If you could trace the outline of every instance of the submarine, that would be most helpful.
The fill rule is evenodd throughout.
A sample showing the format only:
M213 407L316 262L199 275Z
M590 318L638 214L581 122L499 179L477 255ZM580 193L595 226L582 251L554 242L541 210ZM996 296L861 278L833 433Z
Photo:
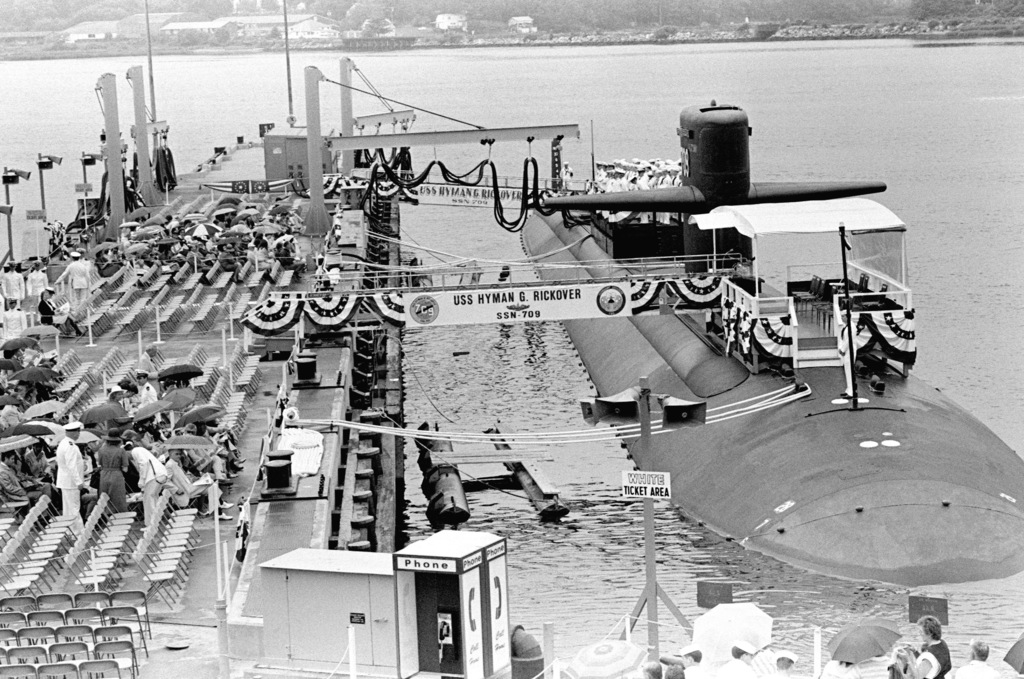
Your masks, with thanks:
M672 502L687 516L745 547L811 570L835 576L913 586L1007 577L1024 569L1024 461L970 412L913 374L917 343L905 245L906 224L869 195L886 190L881 182L751 182L749 158L750 123L741 107L712 104L682 108L678 131L681 147L678 185L649 189L550 195L521 231L523 248L530 257L582 267L594 281L637 275L628 295L632 316L562 321L606 407L634 399L639 378L646 375L652 392L699 406L685 426L670 426L669 408L645 446L634 430L622 440L638 470L671 472ZM538 272L543 277L557 277L553 267Z

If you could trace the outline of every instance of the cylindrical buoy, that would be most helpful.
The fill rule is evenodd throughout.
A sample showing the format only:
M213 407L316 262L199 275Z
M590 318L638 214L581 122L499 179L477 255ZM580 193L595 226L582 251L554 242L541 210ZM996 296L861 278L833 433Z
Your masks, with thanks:
M467 501L458 470L453 465L447 464L437 465L431 469L424 480L424 493L429 498L427 517L432 525L455 525L463 523L469 519L470 513Z
M544 673L544 660L542 648L535 638L527 632L522 625L517 625L512 629L511 640L511 679L532 679Z

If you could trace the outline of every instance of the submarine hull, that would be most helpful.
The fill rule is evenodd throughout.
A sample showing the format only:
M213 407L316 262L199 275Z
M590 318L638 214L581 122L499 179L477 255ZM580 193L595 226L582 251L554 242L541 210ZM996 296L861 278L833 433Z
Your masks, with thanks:
M565 327L602 396L635 386L640 376L649 376L652 392L705 400L713 416L705 426L656 433L645 451L636 437L625 441L639 469L672 472L673 503L714 530L744 546L794 564L831 575L915 586L1006 577L1024 569L1024 461L986 426L938 390L913 376L889 378L884 395L861 390L867 400L858 411L837 400L846 387L841 367L802 368L798 374L810 389L807 396L772 405L772 393L791 387L791 382L767 373L751 374L737 361L717 354L682 320L674 316L641 316L632 318L567 321ZM566 230L559 215L530 219L523 231L523 247L533 257L580 241L580 227ZM546 261L591 261L608 257L589 239ZM741 402L769 404L762 409L745 409Z

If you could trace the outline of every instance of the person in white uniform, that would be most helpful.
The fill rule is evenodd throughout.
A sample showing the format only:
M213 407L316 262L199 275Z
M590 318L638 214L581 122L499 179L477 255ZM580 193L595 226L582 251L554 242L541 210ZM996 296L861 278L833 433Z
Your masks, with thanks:
M989 645L983 641L971 640L970 645L970 649L971 653L969 662L957 670L954 676L955 679L999 679L1000 672L986 663L989 655Z
M83 259L80 252L71 252L71 262L54 284L58 286L64 284L67 288L70 305L70 316L74 321L78 322L84 319L87 311L86 307L88 300L91 281L91 263Z
M717 674L717 679L756 679L756 675L750 664L758 649L751 644L742 640L738 640L733 643L732 650L732 659L720 668Z
M56 480L56 486L60 489L62 497L62 514L63 518L72 520L72 530L79 535L85 529L80 513L80 490L86 488L85 471L85 464L81 451L76 442L79 437L83 427L82 423L76 421L64 425L65 437L58 445L56 452L57 475Z

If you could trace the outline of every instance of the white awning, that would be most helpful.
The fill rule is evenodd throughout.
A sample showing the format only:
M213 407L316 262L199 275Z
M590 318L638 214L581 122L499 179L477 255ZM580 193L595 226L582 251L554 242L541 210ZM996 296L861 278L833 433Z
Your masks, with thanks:
M702 230L734 228L749 238L768 234L818 233L837 232L840 225L845 225L847 232L890 230L903 231L906 227L902 220L887 208L871 200L863 198L847 198L823 201L812 201L772 204L760 204L718 207L707 214L698 214L691 217Z

